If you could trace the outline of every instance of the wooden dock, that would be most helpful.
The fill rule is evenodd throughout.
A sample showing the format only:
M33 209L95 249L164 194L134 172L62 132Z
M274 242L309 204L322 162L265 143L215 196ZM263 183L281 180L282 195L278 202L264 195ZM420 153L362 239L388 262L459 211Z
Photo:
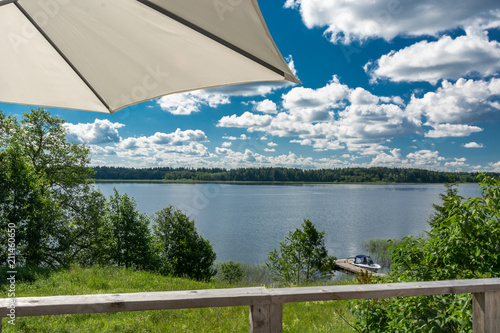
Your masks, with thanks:
M335 261L336 265L334 269L348 274L356 274L368 272L374 276L381 277L385 277L386 275L387 274L376 273L359 267L352 264L351 263L352 261L348 259L339 259Z

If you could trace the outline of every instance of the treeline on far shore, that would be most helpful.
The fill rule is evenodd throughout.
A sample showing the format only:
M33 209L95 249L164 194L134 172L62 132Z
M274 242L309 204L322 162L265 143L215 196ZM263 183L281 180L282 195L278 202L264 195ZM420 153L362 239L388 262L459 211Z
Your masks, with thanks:
M212 182L288 182L333 183L446 183L450 181L460 183L472 183L477 182L478 172L448 172L409 168L391 168L383 167L361 168L309 169L273 167L228 169L218 168L174 168L168 167L146 168L102 167L94 167L96 180L138 180ZM497 178L500 173L487 173L486 175Z

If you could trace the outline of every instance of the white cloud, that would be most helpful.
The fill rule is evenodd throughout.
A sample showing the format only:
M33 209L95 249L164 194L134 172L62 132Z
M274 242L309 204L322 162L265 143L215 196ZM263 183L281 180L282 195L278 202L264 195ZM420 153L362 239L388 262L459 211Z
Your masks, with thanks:
M245 134L241 134L240 137L230 136L224 136L221 138L232 141L241 140L249 140L250 138Z
M396 167L401 166L401 158L402 158L400 149L394 148L394 149L390 151L390 155L384 152L380 152L375 158L374 157L370 163L371 166L377 166Z
M244 128L259 127L268 126L271 122L273 118L269 115L259 115L253 114L249 112L245 112L243 115L239 116L234 115L230 116L225 116L221 119L219 121L217 125L219 127L229 127Z
M273 136L295 138L299 144L312 146L318 151L344 149L347 145L347 149L365 150L375 154L386 147L376 145L382 143L391 138L404 136L421 131L421 115L419 111L415 114L402 109L403 105L399 99L394 97L378 97L361 88L352 89L341 83L336 76L325 86L315 89L296 87L282 97L284 110L274 115L259 115L246 113L239 117L235 115L223 117L217 126L245 128L250 132L258 131Z
M435 84L441 79L451 79L455 80L468 75L478 73L483 76L490 76L500 70L500 43L488 40L487 32L473 33L469 30L466 36L461 36L454 39L446 35L435 42L422 41L397 52L393 51L377 60L373 66L369 63L364 69L371 75L372 80L386 79L396 82L410 82L425 81Z
M457 0L452 3L448 1L422 0L418 1L384 0L361 1L343 0L286 0L285 8L292 8L300 10L303 21L308 28L321 27L326 27L325 34L333 43L349 43L355 40L363 41L369 38L382 38L390 40L399 35L406 36L412 36L435 35L440 32L461 27L474 26L482 29L500 26L500 13L497 0Z
M223 142L222 145L222 147L227 148L231 147L232 146L232 142Z
M328 120L330 116L329 111L334 109L338 109L344 107L349 93L349 88L345 85L341 84L338 77L334 76L332 80L324 87L316 89L301 87L294 88L289 92L283 96L283 107L290 112L290 114L294 116L296 120L307 121L311 122L316 121L323 121Z
M277 150L273 148L264 148L264 151L267 152L274 152Z
M271 114L276 114L277 112L277 104L272 101L268 99L265 100L260 102L256 102L254 108L254 110L259 112Z
M440 167L441 162L445 161L445 158L440 156L438 151L425 150L421 150L416 152L408 154L405 161L403 163L416 167L420 168L437 169Z
M462 147L469 148L484 148L484 145L482 143L470 142L462 145L464 146Z
M456 170L462 170L466 169L470 167L470 165L466 163L467 159L465 158L454 158L454 160L450 162L446 162L444 165L446 168Z
M181 145L187 142L203 142L207 141L207 137L203 131L199 130L187 130L183 131L178 128L175 132L168 134L157 132L153 136L149 138L153 144L166 145L172 145L174 146Z
M426 117L427 121L425 125L433 127L435 129L426 135L432 137L444 137L446 133L450 136L457 136L459 132L466 136L481 130L478 126L454 126L457 125L468 125L489 120L500 116L500 104L497 99L500 97L500 79L493 78L489 81L477 81L460 79L454 84L444 80L442 87L438 88L436 92L430 92L426 94L421 98L416 98L414 95L407 107L407 112L417 115L420 114ZM457 133L453 134L456 129Z
M93 144L100 144L118 142L121 140L118 130L126 125L119 123L113 123L108 120L95 119L94 123L85 123L73 124L69 123L65 124L67 132L68 139L82 143Z
M465 125L461 124L452 124L446 123L448 124L439 124L433 125L434 129L429 131L430 132L425 133L425 137L437 138L450 137L465 137L469 136L473 133L482 132L480 131L484 130L476 126Z
M175 115L189 115L196 112L199 112L202 106L209 106L213 108L217 107L217 106L230 103L230 99L227 95L212 93L207 90L197 91L170 95L159 98L157 101L162 110L169 112Z
M153 158L157 161L153 164L156 165L161 161L172 159L172 154L184 154L188 156L211 157L207 147L201 143L208 141L204 132L200 130L187 130L183 131L178 128L175 132L167 134L158 132L151 136L132 137L124 139L114 147L116 153L119 157L132 159L143 158Z
M269 142L267 145L270 147L275 147L279 145L273 142Z

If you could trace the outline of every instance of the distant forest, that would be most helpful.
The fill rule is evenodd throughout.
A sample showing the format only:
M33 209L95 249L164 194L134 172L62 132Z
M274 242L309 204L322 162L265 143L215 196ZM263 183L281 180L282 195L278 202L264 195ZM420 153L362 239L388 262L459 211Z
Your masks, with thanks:
M372 183L376 182L391 183L445 183L450 181L462 183L468 182L472 183L477 182L478 172L445 172L420 169L375 167L371 168L349 168L306 170L295 168L282 168L278 167L226 169L218 168L197 168L199 169L162 167L156 168L143 168L139 169L118 167L94 167L96 180L148 180L218 182L279 182L356 183ZM487 175L498 178L499 173L487 173Z

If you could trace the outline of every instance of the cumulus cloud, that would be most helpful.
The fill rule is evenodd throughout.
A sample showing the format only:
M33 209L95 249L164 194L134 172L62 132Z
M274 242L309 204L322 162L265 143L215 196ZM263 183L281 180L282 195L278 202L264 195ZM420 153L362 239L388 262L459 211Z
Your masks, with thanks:
M273 118L269 115L259 115L253 114L249 112L245 112L243 115L239 116L234 115L230 116L225 116L221 119L219 121L217 125L219 127L231 127L242 128L261 127L269 125Z
M468 75L477 73L483 76L489 76L500 71L500 43L488 40L487 32L473 33L470 29L465 36L461 36L454 39L448 36L441 37L437 42L422 41L400 50L384 55L373 64L369 63L365 68L374 81L380 79L386 79L396 82L410 82L425 81L435 84L441 79L451 79L455 80Z
M68 138L73 141L90 144L101 144L117 142L121 140L118 130L126 125L119 123L113 123L108 120L95 119L94 123L85 123L73 124L69 123L65 124Z
M416 98L414 95L407 107L407 111L412 114L420 114L427 118L425 125L435 128L426 135L431 137L458 136L467 136L474 132L479 132L481 129L475 126L464 126L492 119L499 116L500 106L499 100L500 96L500 79L494 78L488 81L477 81L460 79L454 84L447 81L443 82L441 87L435 92L430 92L426 94L421 98ZM452 133L456 130L456 134Z
M276 114L277 112L277 104L272 101L268 99L265 100L260 102L256 102L254 108L254 110L259 112L271 114Z
M453 137L465 137L469 136L473 133L482 132L480 131L484 130L476 126L465 125L461 124L452 124L446 123L448 124L439 124L433 125L434 129L429 131L424 136L434 138Z
M374 157L370 163L371 166L377 166L396 167L401 165L401 150L396 148L392 150L391 150L389 154L388 154L384 152L380 152L375 158Z
M161 107L162 110L169 112L175 115L189 115L193 113L199 112L202 106L209 106L213 108L217 107L217 106L230 103L230 98L226 95L220 94L206 90L197 91L170 95L162 97L157 100L157 104Z
M465 148L484 148L484 145L482 143L471 142L461 145Z
M341 84L338 77L334 76L332 80L324 87L316 89L301 87L294 88L289 92L283 96L283 107L290 112L290 114L294 116L296 120L309 121L321 121L328 120L331 110L344 107L349 94L349 88L345 85Z
M417 167L433 169L439 168L441 162L445 161L445 158L440 156L438 151L424 150L420 150L413 153L408 154L404 163Z
M251 132L259 131L269 135L281 137L295 137L296 143L313 146L315 150L320 151L344 149L346 145L350 149L362 149L373 152L375 146L378 150L387 148L376 145L390 138L403 136L420 131L421 124L420 113L414 114L403 109L400 99L392 97L378 97L361 88L352 89L341 83L338 77L334 76L332 80L323 87L315 89L296 87L283 96L283 111L273 115L259 115L246 113L239 117L235 115L223 117L219 122L218 127L231 127L246 128Z
M325 35L334 43L350 43L354 40L364 41L369 38L382 38L390 40L399 35L410 36L436 35L440 32L456 28L472 26L484 29L500 26L500 13L497 0L480 0L474 1L466 0L446 1L424 0L418 1L382 0L362 1L340 0L287 0L284 7L299 10L304 23L308 28L325 27Z
M151 136L131 137L124 139L115 145L115 153L122 158L129 158L133 159L140 158L156 158L155 165L164 160L171 160L171 154L184 154L188 156L211 157L207 147L202 143L208 141L207 137L203 131L199 130L187 130L183 131L179 129L172 133L162 133L158 132Z

